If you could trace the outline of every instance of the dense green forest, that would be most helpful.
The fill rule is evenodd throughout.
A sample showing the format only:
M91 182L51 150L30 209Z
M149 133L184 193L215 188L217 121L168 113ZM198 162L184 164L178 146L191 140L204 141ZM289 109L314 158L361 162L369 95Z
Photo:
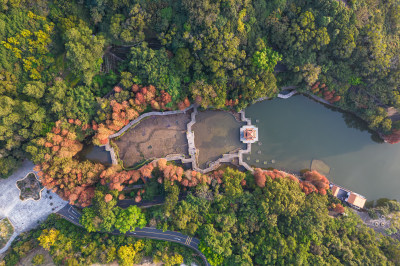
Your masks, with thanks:
M165 205L141 210L134 206L124 209L115 206L117 199L128 192L99 187L96 191L92 207L83 208L84 214L81 221L87 231L59 218L52 216L38 229L30 233L17 242L5 258L5 265L13 265L38 245L48 250L56 263L71 265L89 265L96 262L104 263L116 260L123 265L130 265L134 262L140 262L144 256L152 256L155 261L162 261L168 265L187 263L200 258L192 251L175 244L149 240L139 240L131 237L117 236L107 233L117 229L123 233L137 226L155 226L161 229L175 230L200 239L200 249L212 265L345 265L349 264L366 265L398 265L400 261L400 242L389 237L378 234L363 224L359 217L348 208L343 207L338 199L331 195L330 190L324 191L328 181L317 172L308 172L304 174L305 180L300 182L291 175L278 171L264 171L257 169L255 174L245 173L229 168L215 172L206 179L196 177L202 181L193 186L185 186L185 182L176 180L167 174L179 167L160 162L153 170L153 181L162 178L163 182L156 181L156 189L152 180L146 183L144 197L151 197L163 190L166 197ZM388 200L380 200L375 207L376 212L386 209L400 211L400 203ZM187 193L186 199L178 201L179 193Z
M126 1L103 0L71 1L36 1L2 1L0 17L0 173L2 177L8 176L23 158L35 157L38 151L32 147L32 141L50 131L57 120L77 119L83 124L106 122L107 117L101 114L108 104L107 99L115 83L127 90L134 84L155 86L154 96L168 95L171 99L160 109L177 108L185 99L198 102L203 106L243 108L257 98L275 96L283 86L298 86L298 90L319 95L344 109L353 111L369 122L371 127L388 134L399 126L396 119L389 116L384 108L391 106L396 108L400 106L399 85L399 60L400 6L398 1L359 0L345 1L327 0L311 1L267 1L263 0L199 1Z
M53 215L37 229L21 235L19 241L13 244L11 250L0 264L8 266L17 264L20 259L25 257L30 252L40 246L50 251L53 261L59 265L90 265L94 263L110 263L116 261L121 265L131 265L134 263L140 263L144 257L148 257L152 258L154 262L162 262L166 265L179 265L184 261L188 263L193 261L200 265L200 259L194 255L192 250L177 244L164 241L158 241L147 239L136 239L132 237L128 237L109 234L93 233L89 234L83 229Z
M78 207L84 207L82 222L87 232L53 217L39 229L16 244L5 261L12 265L38 243L50 251L58 264L78 265L117 260L122 264L147 256L171 264L191 261L193 252L175 244L113 236L105 233L117 229L122 232L149 225L182 232L201 239L201 250L213 264L237 265L266 264L400 264L399 242L377 234L363 225L359 219L330 196L326 178L310 172L305 183L273 171L248 174L229 169L206 176L163 161L128 170L119 165L109 166L81 159L80 153L85 145L105 145L109 137L142 113L154 110L184 109L194 102L204 107L241 110L260 97L274 98L285 87L295 88L300 92L316 96L330 104L355 113L383 135L395 137L391 142L400 140L400 86L400 3L395 0L321 0L315 1L295 0L153 0L7 0L0 2L0 176L5 179L27 158L34 161L42 184ZM161 194L167 197L164 206L142 210L133 206L126 209L116 207L117 201L131 196L136 202ZM146 188L131 195L123 192L123 188L138 182L145 184ZM376 211L384 211L395 203L381 203ZM347 214L335 218L328 215L328 211ZM187 196L185 200L178 201L181 192Z

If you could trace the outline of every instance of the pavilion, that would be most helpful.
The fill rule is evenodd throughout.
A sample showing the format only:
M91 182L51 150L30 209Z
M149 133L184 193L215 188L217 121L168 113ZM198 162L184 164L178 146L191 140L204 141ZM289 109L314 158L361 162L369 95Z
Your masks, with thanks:
M258 128L254 127L256 126L249 125L251 126L245 125L247 126L243 126L240 130L240 138L241 142L246 143L254 143L258 141Z

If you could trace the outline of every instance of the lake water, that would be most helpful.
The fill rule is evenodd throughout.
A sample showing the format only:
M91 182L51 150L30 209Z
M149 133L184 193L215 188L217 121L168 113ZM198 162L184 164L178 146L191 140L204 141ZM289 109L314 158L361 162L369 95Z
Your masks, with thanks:
M110 152L106 151L104 147L89 145L90 146L85 146L82 150L79 155L80 158L84 160L89 160L95 162L102 163L106 165L111 165L112 163Z
M365 196L370 200L386 197L400 200L400 144L379 143L379 138L374 134L366 129L366 125L352 115L332 110L303 96L294 96L288 99L277 99L256 103L245 110L246 114L259 129L259 143L252 144L252 154L248 156L244 155L244 160L251 165L264 168L271 167L293 171L298 171L305 168L309 168L313 159L321 160L331 167L328 177L332 182Z
M195 145L199 152L198 159L199 168L204 169L208 167L208 163L216 160L224 154L240 149L244 149L247 147L242 143L241 143L239 138L240 132L240 127L245 124L237 121L233 115L227 112L219 111L209 111L199 112L196 116L196 122L192 127L194 134Z

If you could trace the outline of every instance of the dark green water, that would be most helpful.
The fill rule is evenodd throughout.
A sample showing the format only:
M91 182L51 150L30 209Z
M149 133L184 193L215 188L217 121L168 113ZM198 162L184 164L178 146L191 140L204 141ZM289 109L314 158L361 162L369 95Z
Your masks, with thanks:
M96 162L102 163L106 165L111 165L112 163L110 152L106 151L104 147L94 146L90 145L83 148L83 150L79 153L80 158Z
M195 145L199 152L197 160L200 168L204 169L208 167L208 163L216 160L224 154L240 149L244 149L247 147L242 143L241 143L239 138L240 132L240 127L244 125L244 123L238 122L233 115L227 112L219 111L213 111L209 110L207 111L199 112L196 117L196 122L192 127L195 137Z
M377 137L366 130L366 126L353 116L332 110L303 96L294 96L288 99L277 99L270 101L264 101L253 105L246 109L246 114L259 129L259 143L252 144L252 154L243 158L252 165L265 168L270 167L292 171L298 171L304 168L309 168L312 159L320 159L332 168L328 176L331 181L365 196L370 200L386 197L400 199L400 144L376 143ZM275 163L270 162L275 159Z

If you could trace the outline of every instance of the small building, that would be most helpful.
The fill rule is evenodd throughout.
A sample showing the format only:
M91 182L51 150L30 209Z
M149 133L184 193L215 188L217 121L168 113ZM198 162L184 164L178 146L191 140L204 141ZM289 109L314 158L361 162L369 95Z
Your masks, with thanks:
M257 128L254 126L243 126L240 130L240 138L241 142L246 143L255 143L257 140L258 142L258 128Z
M332 195L343 201L348 203L349 205L358 209L359 209L363 208L366 202L366 198L363 196L351 191L331 183L330 187L332 191Z
M366 198L356 193L352 192L351 192L347 200L348 203L359 208L363 208L366 202Z

